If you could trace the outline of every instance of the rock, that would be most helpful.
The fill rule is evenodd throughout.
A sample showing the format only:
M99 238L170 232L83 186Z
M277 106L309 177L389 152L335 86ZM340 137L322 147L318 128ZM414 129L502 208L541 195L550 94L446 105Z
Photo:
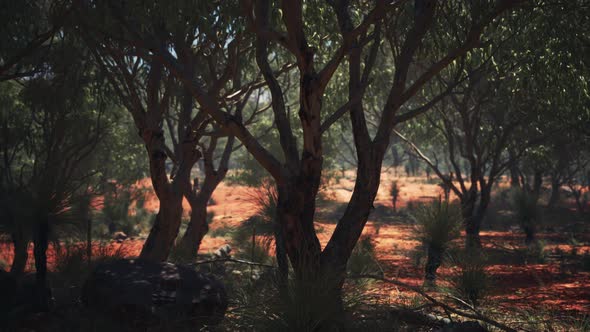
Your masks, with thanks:
M215 325L219 323L224 316L228 303L224 286L214 278L198 272L190 267L168 263L157 263L140 260L128 260L122 259L100 264L92 273L84 285L82 292L82 302L87 306L102 312L117 320L122 319L131 324L143 324L147 325L174 322L179 322L192 326Z
M448 324L438 329L434 332L487 332L488 330L483 327L479 322L475 321L467 321L465 322L456 322Z
M121 242L127 239L129 237L124 232L118 231L113 234L113 239L118 242Z
M225 245L216 250L213 254L214 258L219 259L230 258L231 256L231 252L232 250L230 245L229 244L225 244Z

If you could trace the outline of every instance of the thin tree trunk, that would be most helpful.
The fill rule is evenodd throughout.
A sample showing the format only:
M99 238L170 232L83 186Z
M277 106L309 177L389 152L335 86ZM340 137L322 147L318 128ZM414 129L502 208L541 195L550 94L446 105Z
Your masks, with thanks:
M441 266L444 253L444 249L434 247L429 245L427 255L427 261L425 267L425 285L432 286L436 285L436 276L438 268Z
M560 187L561 187L559 179L556 177L552 177L551 184L551 192L547 207L552 208L556 206L560 199Z
M540 196L542 187L543 180L542 173L540 170L535 170L533 177L533 184L532 193L534 196L535 200L538 200Z
M48 246L49 226L49 221L47 216L42 216L39 221L34 239L34 252L36 273L35 295L35 300L34 307L36 311L43 312L49 311L49 304L51 295L47 285L47 256L46 254Z
M25 236L24 232L20 226L16 226L19 228L11 234L11 236L14 248L14 258L11 266L10 273L18 277L24 273L26 266L28 258L28 252L29 240Z
M509 151L509 157L511 161L509 168L510 180L510 185L513 187L519 187L520 185L520 179L519 175L520 173L518 167L518 163L516 160L516 154L514 150L509 148L508 153Z
M481 248L480 229L481 223L481 219L475 212L475 201L474 195L465 195L464 201L460 203L462 203L462 212L464 220L465 225L466 241L466 248L473 249L477 249Z
M92 255L92 220L91 218L87 218L87 235L86 233L87 247L86 249L87 253L87 259L89 269L91 267Z

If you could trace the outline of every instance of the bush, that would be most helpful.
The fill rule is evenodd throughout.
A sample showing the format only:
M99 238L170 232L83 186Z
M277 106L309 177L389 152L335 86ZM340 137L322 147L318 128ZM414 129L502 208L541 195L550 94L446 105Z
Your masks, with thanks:
M513 208L518 222L525 233L526 238L525 241L528 245L534 241L541 214L537 205L538 198L534 195L525 190L521 190L514 192L512 200L513 202Z
M85 243L66 242L61 244L55 248L55 262L54 273L51 274L51 284L55 291L56 301L62 301L65 303L73 303L79 299L80 293L80 289L90 272L99 264L107 260L124 258L130 256L130 249L124 244L118 245L107 242L103 242L93 243L91 262L89 264L87 254L87 248Z
M429 204L421 205L414 214L414 218L416 225L416 232L423 246L427 251L427 259L425 267L425 283L433 287L436 279L436 273L443 261L444 256L452 241L459 237L463 222L460 207L455 204L450 204L447 200L443 201L440 199Z
M525 252L526 263L539 264L543 264L547 262L548 255L545 249L546 245L544 241L536 241L526 247Z
M236 256L241 259L242 259L262 264L272 264L273 260L270 254L272 248L273 240L271 237L256 237L253 243L251 240L248 246L241 247Z
M416 229L419 239L424 246L445 249L450 245L451 241L459 237L461 229L463 225L463 220L460 208L457 204L453 204L448 201L444 201L440 199L428 204L423 204L417 208L413 214L413 218L416 224Z
M376 257L375 247L370 238L366 236L365 237L361 237L355 246L348 261L347 267L348 273L353 275L368 274L378 274L382 276L383 272Z
M234 245L239 248L251 248L252 237L263 236L268 237L274 235L275 220L277 207L278 195L276 188L270 180L264 179L260 187L253 190L250 195L249 200L257 207L255 215L244 222L232 233L232 238Z
M451 284L453 288L453 292L458 297L463 299L474 306L478 306L488 293L491 287L491 280L485 270L486 264L486 259L480 251L465 252L454 259L454 261L459 268L459 271L451 279Z

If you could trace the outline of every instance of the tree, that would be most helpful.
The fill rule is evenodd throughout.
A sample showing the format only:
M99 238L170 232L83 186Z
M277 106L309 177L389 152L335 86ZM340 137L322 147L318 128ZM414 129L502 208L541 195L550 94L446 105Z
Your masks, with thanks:
M239 64L239 57L251 57L250 41L242 37L238 19L231 15L234 5L218 4L195 5L186 3L173 7L157 2L149 4L129 2L119 9L114 3L105 3L103 7L85 8L87 15L94 19L89 22L78 22L80 31L94 51L94 57L100 64L121 101L132 115L148 152L152 182L160 203L160 210L140 256L146 259L161 261L167 259L178 233L182 214L182 198L186 198L191 206L191 218L187 229L178 247L192 257L196 256L200 243L208 228L206 206L214 190L226 175L230 156L234 148L234 134L213 121L203 106L195 107L194 96L187 89L179 86L178 82L199 80L206 83L206 95L222 104L229 118L250 123L260 113L260 109L249 109L250 115L243 120L243 112L252 93L261 87L261 82L252 74L248 65ZM100 11L116 13L113 19L121 21L131 20L140 23L158 46L173 50L183 64L182 71L167 70L158 56L148 54L134 43L134 30L125 31L108 21L109 17ZM205 176L199 185L191 179L191 170L202 158ZM220 154L219 164L215 165L217 143L225 137L225 146ZM174 166L169 175L166 169L166 161L170 157ZM175 13L169 9L178 11L186 20L173 20ZM204 15L190 16L194 9ZM172 142L172 146L166 145L166 135ZM105 33L100 26L113 28Z
M67 6L68 2L54 1L43 1L26 0L15 3L3 3L0 18L5 24L0 32L2 36L0 44L0 81L4 81L32 76L42 71L41 65L44 61L44 55L50 48L58 33L73 11L73 6Z
M435 14L436 1L416 1L414 6L401 2L353 7L348 1L331 1L312 8L299 1L283 2L276 6L268 1L243 2L243 11L249 31L255 37L256 62L270 92L276 129L279 133L282 158L273 155L257 140L243 123L224 110L223 103L209 93L202 81L185 79L186 63L157 41L153 33L138 30L129 16L119 8L111 13L133 38L133 43L150 52L144 56L157 57L191 92L202 109L239 140L276 181L278 189L278 217L286 251L299 281L313 281L329 276L335 276L329 288L338 305L347 261L367 221L380 181L380 171L394 126L423 113L440 98L435 98L427 104L400 114L400 109L438 73L478 45L484 29L502 13L516 5L519 1L502 1L495 5L472 6L461 3L457 13L455 6L441 6L441 14ZM315 202L320 182L324 156L322 136L329 127L345 114L349 113L358 161L356 182L351 200L333 235L323 251L320 246L314 227ZM385 54L394 58L394 71L385 104L381 106L380 118L375 135L370 135L363 109L363 98L384 33L392 44ZM286 53L283 63L294 59L299 74L298 117L297 127L291 123L286 111L284 93L276 79L277 68L272 68L268 61L270 55L279 54L271 45ZM322 101L328 85L344 58L348 58L348 90L345 104L326 115ZM452 44L437 53L417 53L430 29L434 35L445 23L445 14L455 13L458 33ZM334 14L329 24L319 24L317 31L326 32L324 38L312 38L308 33L314 22L324 22L329 12ZM413 63L418 55L423 56L421 63L429 63L423 71ZM396 23L386 27L381 25L384 18ZM312 15L320 15L324 20L314 20ZM410 69L417 74L409 80ZM285 13L280 18L276 13Z
M48 310L47 277L47 259L46 254L51 229L62 222L75 222L78 217L74 212L85 210L76 208L85 202L97 180L98 167L93 153L102 141L114 117L105 116L105 111L112 106L106 99L107 93L102 88L101 80L91 63L86 60L85 51L70 36L62 35L55 43L44 65L45 70L34 77L22 82L20 89L15 82L4 82L8 92L5 96L13 101L2 104L2 161L1 174L2 200L3 224L8 225L14 243L15 257L11 271L17 275L22 273L27 259L27 248L30 241L34 243L36 278L36 310Z
M442 73L435 82L441 89L449 92L435 108L435 112L413 127L424 125L429 132L436 132L442 139L440 146L444 147L454 177L447 176L439 164L438 156L433 152L429 153L410 143L411 149L427 163L460 200L465 220L466 242L469 247L480 247L479 232L483 218L490 202L493 185L505 171L510 170L513 184L522 182L537 202L542 185L542 177L547 168L547 163L541 156L547 141L560 130L572 130L575 126L570 121L576 118L576 107L582 107L587 98L578 95L585 88L577 75L583 66L553 73L553 68L562 68L571 58L571 48L568 43L570 37L553 32L539 34L540 29L554 30L547 25L546 15L553 13L542 6L535 6L529 14L517 18L530 24L523 25L511 18L497 31L502 33L494 37L499 39L469 54L455 65L458 70ZM562 85L572 86L571 91L554 87ZM434 92L425 91L431 97ZM550 46L541 49L541 44ZM415 135L415 130L409 133Z

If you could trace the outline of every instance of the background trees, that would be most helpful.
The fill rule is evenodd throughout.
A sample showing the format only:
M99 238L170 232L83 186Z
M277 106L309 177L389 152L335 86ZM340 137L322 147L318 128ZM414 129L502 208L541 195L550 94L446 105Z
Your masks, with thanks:
M47 55L43 73L20 83L3 82L2 129L2 160L1 175L3 224L11 234L15 249L15 257L11 270L15 274L22 273L26 265L28 244L32 240L34 244L35 265L40 309L46 308L48 299L45 292L47 268L46 252L51 229L64 222L72 222L77 218L86 220L88 215L82 216L77 212L88 211L89 196L100 187L100 173L107 165L99 163L105 160L95 154L120 116L108 98L108 90L103 90L102 80L92 63L86 57L86 50L68 36L60 36L53 44L51 52Z
M586 144L587 105L587 58L571 50L588 47L584 23L568 24L564 16L580 17L579 6L553 1L412 1L286 1L254 0L238 2L150 1L59 2L57 13L75 13L57 24L42 21L29 32L27 20L9 27L22 31L20 39L8 40L27 52L2 51L0 73L3 78L28 77L5 85L3 96L5 105L2 184L6 189L6 205L20 197L37 202L30 231L13 217L22 211L5 210L13 238L20 254L14 269L22 272L28 232L37 244L39 273L42 277L48 218L84 210L76 206L90 193L114 181L127 185L141 175L144 162L161 206L139 257L154 261L165 261L175 245L194 259L207 228L207 205L213 192L226 175L235 149L256 171L246 175L255 181L268 173L275 181L277 193L275 244L284 288L290 262L296 281L314 295L313 287L322 287L333 308L340 308L347 263L374 208L386 156L391 153L394 166L402 162L399 146L402 141L412 142L407 173L417 173L417 156L423 158L460 201L469 246L478 248L480 224L491 200L492 187L510 169L515 181L539 198L545 174L551 174L555 187L567 182L582 209L583 191L580 185L589 161L584 153L576 153L576 144ZM322 181L330 168L355 169L353 193L325 247L321 247L315 224L318 195ZM182 239L177 239L183 215L183 199L191 205L190 221ZM53 11L28 3L18 13ZM122 159L131 153L132 173L121 169ZM142 158L137 156L138 141L145 151ZM121 134L132 121L131 135ZM32 49L48 51L38 58ZM570 133L556 138L556 132L566 130Z

